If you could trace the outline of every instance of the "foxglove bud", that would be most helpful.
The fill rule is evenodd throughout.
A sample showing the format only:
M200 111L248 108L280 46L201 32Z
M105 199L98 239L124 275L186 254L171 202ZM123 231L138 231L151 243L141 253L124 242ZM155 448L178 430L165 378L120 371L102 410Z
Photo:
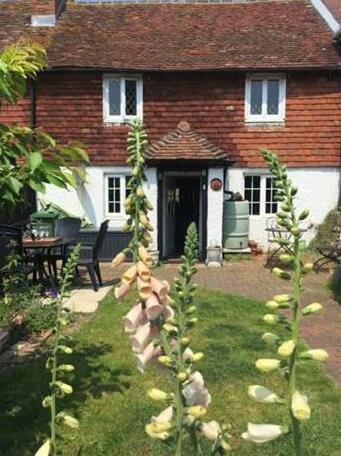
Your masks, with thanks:
M290 357L292 354L295 348L295 342L292 340L291 340L284 342L278 349L278 354L283 357Z
M301 359L310 359L322 362L326 361L328 359L329 355L324 349L311 349L301 353L300 356Z
M281 364L280 360L274 359L258 359L256 363L256 367L259 371L264 373L271 372L271 371L279 369Z
M303 315L307 315L312 314L318 312L323 308L321 304L319 303L313 303L309 305L302 309L302 313Z

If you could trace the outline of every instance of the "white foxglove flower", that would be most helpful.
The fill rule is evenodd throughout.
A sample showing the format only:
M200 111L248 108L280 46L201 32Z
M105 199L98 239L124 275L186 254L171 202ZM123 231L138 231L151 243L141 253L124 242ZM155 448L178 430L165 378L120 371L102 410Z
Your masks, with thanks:
M256 363L256 367L259 371L264 373L271 372L271 371L279 369L281 363L280 360L274 359L258 359Z
M246 432L242 434L242 438L248 441L255 443L263 443L271 441L276 439L281 436L285 432L284 428L278 425L264 424L258 424L248 423L248 427Z
M161 440L165 440L170 436L169 432L166 432L172 427L172 423L163 423L153 422L146 425L145 428L146 433L152 438Z
M283 357L290 357L292 354L295 348L295 343L293 340L289 340L280 345L280 346L278 349L278 354Z
M188 347L184 350L183 355L183 359L186 360L191 360L194 354L192 350Z
M188 408L186 411L187 414L190 415L196 419L200 419L201 418L206 414L207 410L204 406L198 405L197 406L193 406Z
M271 403L283 403L283 399L279 397L276 393L272 391L267 388L260 385L251 385L248 390L248 396L253 400L257 402L270 404Z
M206 422L208 423L203 422L200 428L201 433L208 439L211 440L215 441L221 434L221 430L220 426L218 422L213 420L214 421Z
M152 417L152 422L156 422L161 423L169 422L172 420L173 416L173 408L174 407L170 406L168 407L156 417Z
M295 391L292 396L292 398L291 409L293 414L296 419L301 421L303 420L307 420L310 418L311 412L310 408L308 404L308 400L307 396L303 395L297 391Z
M205 387L203 378L200 372L194 372L190 377L188 381L184 387L182 393L186 401L186 405L190 406L201 405L206 407L210 404L211 400L211 396L208 391Z
M35 456L48 456L50 455L51 447L51 441L49 440L47 440L38 450L35 454Z

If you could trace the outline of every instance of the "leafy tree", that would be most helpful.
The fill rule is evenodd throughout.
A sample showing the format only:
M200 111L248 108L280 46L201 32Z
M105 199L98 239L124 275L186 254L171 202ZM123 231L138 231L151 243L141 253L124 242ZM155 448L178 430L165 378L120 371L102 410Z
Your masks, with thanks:
M84 170L78 165L88 162L88 156L79 143L74 143L66 145L60 145L48 134L40 129L8 125L0 123L0 210L11 208L24 200L24 188L30 188L38 192L44 192L47 184L52 184L65 189L68 185L75 186L78 178L84 179ZM35 78L40 70L46 69L46 52L39 44L19 43L6 48L0 55L0 111L3 107L3 103L14 104L25 95L28 80Z

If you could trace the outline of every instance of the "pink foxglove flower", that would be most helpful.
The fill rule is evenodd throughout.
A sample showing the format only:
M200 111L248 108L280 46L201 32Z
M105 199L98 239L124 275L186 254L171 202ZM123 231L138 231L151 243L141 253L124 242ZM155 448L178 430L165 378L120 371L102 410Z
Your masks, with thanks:
M147 266L141 261L140 260L137 264L137 273L140 278L145 281L149 281L151 277L151 272Z
M188 382L187 382L182 391L182 393L186 401L186 405L190 406L199 405L206 407L210 404L211 400L211 396L208 391L205 387L203 378L200 372L197 371L191 375Z
M130 336L130 340L132 344L133 351L136 353L141 353L144 349L151 337L151 326L149 322L148 322L142 326L139 327L137 331L134 335Z
M150 342L142 353L136 355L137 363L137 369L142 373L144 372L146 365L149 361L151 361L154 356L155 348L153 342Z
M152 292L152 288L150 283L149 281L145 281L138 277L137 280L137 285L139 293L140 296L142 300L146 300L147 299L151 296Z
M161 281L153 277L152 276L150 282L153 290L157 295L162 302L164 302L167 300L168 288L168 282L164 281Z
M137 275L137 269L136 265L133 265L127 269L124 273L122 277L122 282L126 282L129 284L133 284L131 283L135 282Z
M164 318L166 321L170 319L174 318L175 314L174 310L169 305L165 305L167 306L164 306L162 314Z
M125 332L131 333L137 330L138 326L144 323L145 321L145 316L141 302L133 307L132 308L123 318L123 321Z
M155 294L151 294L147 299L145 303L146 308L145 309L146 314L149 320L155 320L162 312L164 308L164 306L160 303Z
M130 289L130 284L126 282L122 282L120 286L115 288L114 292L115 296L118 302L121 302L128 293L129 293Z

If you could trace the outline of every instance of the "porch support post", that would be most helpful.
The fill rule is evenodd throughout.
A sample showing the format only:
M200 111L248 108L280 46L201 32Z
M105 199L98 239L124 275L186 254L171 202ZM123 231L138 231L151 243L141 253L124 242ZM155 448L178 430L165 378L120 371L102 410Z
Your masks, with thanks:
M208 198L207 219L207 247L211 247L213 243L221 247L222 245L222 237L223 215L223 208L224 186L224 168L223 167L219 168L208 168L208 183L207 194ZM210 184L213 179L220 179L222 183L222 186L220 190L213 190L210 185Z
M157 167L148 167L146 170L146 174L147 180L144 184L144 190L146 195L153 207L153 210L149 212L149 218L154 230L150 233L153 239L152 243L150 245L150 250L153 255L154 260L158 261L159 257L158 242L158 190Z

